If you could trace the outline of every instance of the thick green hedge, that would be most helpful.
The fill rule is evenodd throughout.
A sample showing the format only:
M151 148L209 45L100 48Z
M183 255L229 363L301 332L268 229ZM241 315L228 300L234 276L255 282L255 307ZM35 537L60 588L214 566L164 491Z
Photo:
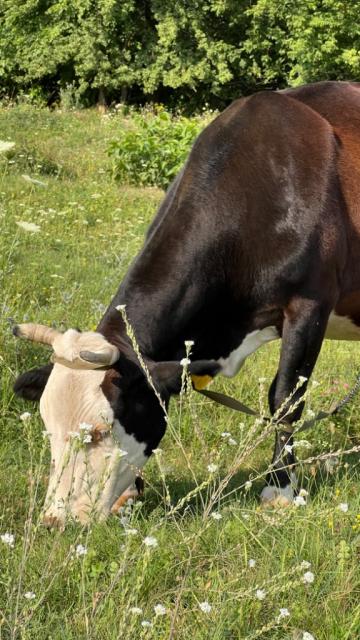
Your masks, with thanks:
M266 87L277 87L322 79L360 79L360 0L177 0L171 3L160 0L19 0L3 0L0 4L0 93L12 96L26 91L33 100L62 101L76 105L116 101L142 102L153 99L193 110L207 102L211 106L221 106L235 97Z

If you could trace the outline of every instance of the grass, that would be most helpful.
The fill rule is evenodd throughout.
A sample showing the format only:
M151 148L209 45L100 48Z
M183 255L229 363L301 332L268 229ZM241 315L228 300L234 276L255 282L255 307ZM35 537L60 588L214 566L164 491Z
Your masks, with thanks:
M318 640L355 640L360 636L359 575L360 531L360 479L358 455L321 456L338 450L347 451L360 443L359 397L337 419L324 421L300 437L309 443L298 450L303 487L309 492L306 507L266 510L259 508L258 496L272 453L273 435L255 442L253 421L193 394L171 401L170 427L161 445L162 452L145 467L146 498L123 514L128 523L114 517L85 529L72 524L63 532L49 532L38 524L47 485L49 453L37 407L15 398L11 388L17 373L47 361L50 353L44 348L13 339L7 318L53 323L60 327L94 328L122 278L163 195L159 189L119 186L110 179L107 143L126 123L120 115L100 116L94 111L55 113L24 106L0 109L0 139L16 142L10 161L0 160L0 220L1 336L0 359L2 392L0 410L0 534L14 534L14 547L0 540L0 639L70 640L74 638L115 639L233 640L251 638L302 640L306 631ZM311 389L307 405L313 409L328 408L334 398L340 398L355 379L360 353L356 343L325 342L314 376L320 385ZM276 370L279 344L268 345L248 359L238 377L232 381L217 380L214 386L256 407L265 402L266 389ZM303 560L311 563L314 583L303 583ZM39 232L28 232L15 223L28 222L39 225ZM230 431L237 444L232 446L220 434ZM157 547L145 546L145 536L156 537ZM161 603L166 609L165 615L155 615L154 607ZM19 420L24 410L33 413L28 421ZM290 616L279 618L279 608L288 609ZM262 601L256 595L257 589L266 592ZM338 507L342 503L349 505L346 514ZM213 473L207 469L210 463L218 467ZM143 609L141 614L132 612L133 606ZM137 529L136 535L126 534L127 529ZM24 175L46 184L29 182Z

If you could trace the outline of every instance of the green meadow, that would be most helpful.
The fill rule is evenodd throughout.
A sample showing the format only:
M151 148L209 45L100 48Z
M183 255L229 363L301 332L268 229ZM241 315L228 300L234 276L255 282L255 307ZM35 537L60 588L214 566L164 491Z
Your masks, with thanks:
M145 497L102 523L93 522L88 529L72 523L63 531L50 531L41 525L41 512L48 480L50 451L37 405L15 398L11 388L18 373L49 361L50 350L12 337L10 321L34 321L62 328L94 329L137 251L164 194L159 188L129 186L113 180L107 148L131 122L131 116L111 111L102 116L94 110L52 112L25 104L0 108L0 140L16 143L7 153L0 153L0 356L1 378L0 433L0 638L6 640L141 640L233 640L261 638L271 640L357 640L360 636L360 454L360 395L339 415L297 435L298 476L305 491L303 505L264 510L258 499L272 454L275 429L212 403L192 391L171 400L169 427L157 453L145 468ZM323 347L307 396L305 415L328 407L347 392L360 372L360 350L358 344L326 341ZM215 379L212 388L233 395L266 415L266 391L276 371L280 344L272 342L250 357L235 380Z

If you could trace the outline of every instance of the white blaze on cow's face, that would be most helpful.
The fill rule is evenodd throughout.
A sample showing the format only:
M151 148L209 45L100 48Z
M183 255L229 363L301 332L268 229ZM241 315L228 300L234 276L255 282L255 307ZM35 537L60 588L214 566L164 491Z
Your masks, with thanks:
M74 330L68 330L63 334L56 332L50 343L54 350L54 366L40 400L40 412L50 439L51 453L51 472L45 504L44 523L52 525L62 526L70 515L85 524L93 514L99 519L104 518L110 513L112 505L133 482L148 458L144 452L147 444L138 442L134 436L127 434L118 420L114 419L113 410L101 387L107 372L103 369L87 369L85 357L90 357L90 366L103 366L107 359L109 366L119 358L119 351L101 335L94 332L81 333ZM29 337L28 325L19 325L17 335Z

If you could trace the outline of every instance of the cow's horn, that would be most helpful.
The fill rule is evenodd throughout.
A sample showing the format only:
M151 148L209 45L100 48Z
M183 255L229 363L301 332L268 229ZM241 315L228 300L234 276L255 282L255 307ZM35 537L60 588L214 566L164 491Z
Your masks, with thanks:
M44 325L31 323L27 323L23 324L17 325L13 328L13 334L18 337L24 338L32 341L41 343L43 344L52 345L54 340L57 336L62 335L59 331Z
M110 365L113 361L113 353L98 353L90 351L80 351L80 358L88 362L93 363L104 365Z

